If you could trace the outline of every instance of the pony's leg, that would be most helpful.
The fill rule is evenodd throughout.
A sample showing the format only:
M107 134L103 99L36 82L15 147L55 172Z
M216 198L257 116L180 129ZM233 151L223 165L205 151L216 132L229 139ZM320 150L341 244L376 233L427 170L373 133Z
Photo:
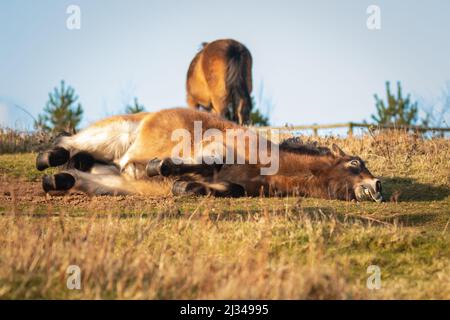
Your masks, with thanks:
M226 96L224 95L216 95L212 97L212 106L213 110L223 118L232 120L233 119L229 117L234 115L229 115L228 105L226 101Z
M39 153L36 159L36 167L40 172L50 167L55 167L63 165L69 162L72 162L72 167L79 169L77 165L83 165L87 162L92 162L89 158L94 159L92 155L82 151L84 146L87 149L93 149L84 141L87 141L84 133L81 137L79 135L58 137L55 142L54 146L49 149Z
M205 195L210 194L219 197L240 197L245 195L245 189L241 185L229 182L230 181L216 181L216 176L223 164L176 164L169 158L163 159L165 160L154 159L149 162L146 168L147 175L151 177L154 176L159 175L167 177L172 176L180 176L180 178L173 183L172 192L175 195ZM194 180L200 176L203 177L199 180ZM192 175L193 173L194 177L184 175Z
M120 169L121 173L126 175L133 179L140 179L145 177L146 175L145 169L148 161L156 157L166 158L171 155L171 150L167 146L163 139L161 139L161 135L165 135L169 134L166 128L160 124L158 120L153 117L148 117L143 120L135 136L133 143L129 146L124 154L114 162Z
M67 169L74 169L79 170L85 172L89 172L93 168L96 163L96 161L92 155L86 152L81 151L70 158L70 159L66 165Z
M187 178L181 178L174 181L174 182L172 186L172 194L176 196L200 196L207 195L208 191L204 184Z
M47 175L43 176L42 184L43 190L47 193L50 191L67 191L73 188L75 184L76 180L74 176L69 172L61 172L51 176Z
M39 153L36 159L36 167L40 172L50 167L54 167L62 165L68 162L70 158L70 152L64 148L60 147L53 147L52 149Z
M191 95L189 93L187 96L187 104L189 108L194 109L198 109L200 106L196 99Z
M246 98L239 98L239 103L236 109L236 113L235 117L237 117L238 124L243 125L249 124L250 118L251 104L251 100L250 100Z
M223 165L221 164L203 164L205 163L197 164L185 164L183 163L177 164L170 158L166 158L162 160L156 158L149 161L146 167L146 173L148 177L151 177L159 175L166 177L173 176L181 176L187 174L197 174L203 176L212 176L220 170Z
M96 159L89 153L81 151L70 157L70 152L64 148L60 147L55 147L51 149L40 153L39 153L36 159L36 166L39 171L42 171L50 167L54 167L66 164L68 169L76 169L82 171L88 171L95 165Z
M43 188L45 192L54 191L67 191L72 189L92 195L121 195L134 194L127 186L127 180L122 177L119 171L116 167L107 165L97 165L92 168L90 172L85 172L73 169L58 173L51 176L46 175L43 179Z
M236 112L238 123L239 125L243 125L245 123L244 110L244 103L243 99L240 99L237 108Z
M202 181L198 181L180 178L173 183L172 190L172 195L194 195L199 196L206 195L210 194L216 197L241 197L246 195L245 188L238 184L232 183L227 181L223 181L212 183Z
M106 162L112 162L122 157L128 148L133 143L140 121L124 120L118 120L107 122L103 125L95 125L85 129L74 135L70 136L59 136L55 142L54 147L39 154L36 160L36 166L38 170L44 170L47 168L62 165L68 162L70 158L82 151L91 154L94 159Z

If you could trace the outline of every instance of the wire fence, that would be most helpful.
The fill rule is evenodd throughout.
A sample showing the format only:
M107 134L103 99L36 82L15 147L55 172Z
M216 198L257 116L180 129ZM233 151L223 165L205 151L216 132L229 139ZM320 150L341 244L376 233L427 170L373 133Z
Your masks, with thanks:
M370 124L364 123L358 123L350 122L348 123L344 123L321 125L295 125L289 126L289 125L278 127L269 126L267 127L259 127L255 128L259 131L272 130L278 130L282 132L308 131L312 131L314 136L318 136L320 130L339 129L347 129L346 132L350 137L355 133L355 129L359 128L369 130L400 130L408 132L425 133L429 133L443 137L450 132L450 128L434 127L412 126L379 125Z

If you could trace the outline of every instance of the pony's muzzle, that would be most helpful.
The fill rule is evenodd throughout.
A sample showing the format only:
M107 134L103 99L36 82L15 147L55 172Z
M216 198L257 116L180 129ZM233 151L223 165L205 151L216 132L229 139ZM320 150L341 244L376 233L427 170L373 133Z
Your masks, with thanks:
M362 183L357 186L356 185L355 191L356 199L359 201L374 201L378 203L384 202L383 201L382 192L381 181L377 179L372 179L370 180L366 180Z

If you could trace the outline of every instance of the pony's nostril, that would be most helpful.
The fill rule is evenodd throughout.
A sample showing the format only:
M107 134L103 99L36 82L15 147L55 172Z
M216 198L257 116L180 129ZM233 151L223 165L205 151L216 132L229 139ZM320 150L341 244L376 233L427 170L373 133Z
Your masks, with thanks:
M376 183L376 192L381 192L381 182L378 180Z

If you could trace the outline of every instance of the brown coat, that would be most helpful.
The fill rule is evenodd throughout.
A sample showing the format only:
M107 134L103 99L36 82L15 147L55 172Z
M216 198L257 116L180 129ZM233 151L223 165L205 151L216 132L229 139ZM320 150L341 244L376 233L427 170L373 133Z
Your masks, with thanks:
M147 193L141 183L138 188L134 182L147 179L149 161L156 158L160 161L173 158L173 151L180 142L172 136L177 128L188 134L190 144L194 145L195 123L201 124L201 144L206 147L201 150L201 156L209 155L207 147L218 141L209 140L204 136L208 129L214 129L221 134L229 129L241 130L243 134L249 134L252 130L224 120L216 115L183 108L161 110L160 112L112 117L99 122L73 136L60 138L55 148L37 157L41 170L46 167L41 163L48 160L49 166L62 164L82 152L88 153L97 161L102 161L104 165L88 169L81 173L80 170L72 170L67 173L74 176L79 190L101 194L130 193ZM249 196L282 194L290 194L331 199L361 200L369 198L381 202L381 184L369 171L360 157L347 155L334 144L332 149L301 144L290 141L280 144L270 144L268 149L271 154L279 147L278 167L274 175L261 175L261 168L268 166L258 156L252 164L247 139L245 148L240 150L237 144L231 146L232 154L245 160L243 164L232 163L222 165L217 171L210 171L201 159L199 168L205 172L198 171L193 175L188 175L191 180L201 182L212 190L223 190L224 186L239 186ZM194 149L190 149L190 154L183 154L184 158L198 159ZM225 148L230 147L224 141L217 144ZM257 136L258 142L265 141L263 137ZM182 164L176 171L181 175ZM186 166L183 170L193 167ZM51 158L56 153L55 159ZM109 176L103 173L108 172Z
M242 44L234 40L228 39L223 40L217 40L210 43L206 43L203 48L194 58L189 67L186 86L187 90L187 102L189 107L198 109L201 106L206 109L241 124L248 124L250 119L250 114L252 106L251 96L252 86L252 58L248 49Z

